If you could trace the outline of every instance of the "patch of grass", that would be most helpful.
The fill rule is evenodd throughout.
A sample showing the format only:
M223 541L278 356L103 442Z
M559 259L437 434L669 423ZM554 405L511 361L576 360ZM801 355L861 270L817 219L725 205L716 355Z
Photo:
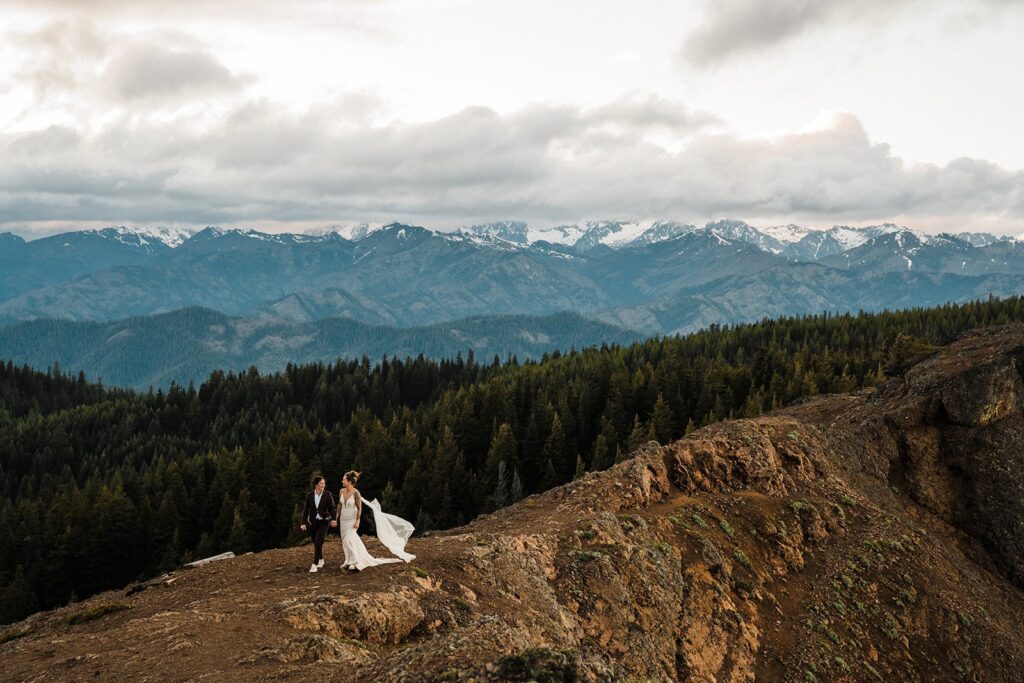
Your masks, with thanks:
M783 539L786 539L788 535L788 529L783 519L778 519L776 525L778 529L777 536Z
M893 617L891 613L886 612L881 627L882 632L891 640L896 641L900 640L900 633L901 627L898 621Z
M729 538L735 538L735 532L733 528L728 521L724 518L719 518L719 525Z
M0 644L4 644L23 637L30 635L35 631L31 628L26 628L19 631L9 631L0 635Z
M472 605L464 599L459 597L455 597L453 601L455 605L461 609L466 610L470 610Z
M877 680L884 680L881 674L868 662L865 659L862 663L865 669L874 676Z
M909 590L904 589L900 591L898 599L905 604L915 604L917 599L916 593L913 589Z
M581 641L581 645L585 647L595 647L597 643L596 639L590 635L584 637Z
M577 680L580 674L578 664L578 655L571 650L554 650L547 648L531 648L519 653L502 657L496 664L495 675L501 680L524 681L528 680L549 683Z
M746 567L751 567L751 562L747 555L739 548L735 549L733 554L735 559L742 565Z
M367 651L371 650L369 645L361 641L353 639L338 639L339 643L356 647Z
M850 668L846 661L840 656L835 656L833 660L836 665L842 673L850 673Z
M832 603L832 605L841 616L846 616L847 612L847 608L845 604L842 600L837 600Z
M671 524L678 526L682 524L682 520L674 515L671 515L667 517L667 518Z
M597 535L596 531L592 529L586 529L584 530L578 530L576 533L578 537L584 540L593 540Z
M429 573L425 570L417 566L413 566L412 568L416 576L420 578L424 578L424 579L429 577Z
M735 579L733 583L734 589L739 592L753 593L753 582L747 579Z
M706 531L709 527L705 520L697 513L691 513L691 519L695 525L699 528Z
M848 507L853 508L857 507L857 501L848 495L844 494L840 498L840 502Z
M624 531L628 532L634 530L636 526L635 522L630 517L626 516L620 516L619 518L620 524Z
M970 616L958 610L956 614L957 619L963 627L969 627L972 625L973 621Z
M854 584L853 579L843 573L839 578L840 582L848 589L852 588Z
M835 516L839 518L841 522L846 522L846 517L844 509L839 504L833 503L829 503L829 508Z
M671 555L672 546L666 542L661 542L656 544L652 545L652 548L660 552L665 555Z
M804 679L805 683L817 683L818 680L814 673L809 670L804 670Z
M599 559L602 555L598 552L585 551L581 551L576 553L576 558L578 562L585 563L593 561Z
M126 603L114 602L108 602L106 603L101 603L89 609L70 615L65 619L66 625L73 625L92 621L100 618L108 614L124 610L130 609L131 605Z

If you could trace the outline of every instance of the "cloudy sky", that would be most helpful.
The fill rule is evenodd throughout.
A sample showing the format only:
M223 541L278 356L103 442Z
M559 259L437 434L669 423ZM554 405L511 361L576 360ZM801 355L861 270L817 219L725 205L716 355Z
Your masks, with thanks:
M818 227L891 221L927 230L1024 231L1024 92L1024 2L1011 0L731 0L727 2L564 0L296 0L258 3L245 0L0 0L0 229L31 236L76 227L117 225L234 226L298 230L335 223L400 220L441 228L509 218L547 225L591 219L663 218L695 222L731 216L759 224L794 222Z

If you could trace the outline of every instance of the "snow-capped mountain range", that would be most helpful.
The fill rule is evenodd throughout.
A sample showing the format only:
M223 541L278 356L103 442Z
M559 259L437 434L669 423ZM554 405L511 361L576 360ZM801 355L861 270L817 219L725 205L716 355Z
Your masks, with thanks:
M456 239L466 236L480 238L476 243L496 248L543 243L587 251L597 248L621 249L670 240L692 232L705 232L727 240L750 244L770 253L806 260L816 260L862 246L870 240L886 234L909 233L925 243L935 239L955 238L978 248L1000 241L1015 241L1018 237L968 232L934 235L889 223L864 227L834 226L826 229L805 227L792 224L776 226L755 227L743 221L725 219L698 226L687 223L660 220L594 221L540 228L516 221L505 221L466 226L454 231L430 231ZM197 232L171 227L117 227L79 232L135 246L151 247L159 243L174 249L196 236L211 237L232 233L252 239L282 243L308 243L338 238L358 242L379 231L398 224L362 223L324 226L299 233L265 233L253 229L210 227ZM4 233L10 238L22 241L16 236Z
M816 229L790 225L757 228L742 221L722 220L699 226L675 221L642 221L598 221L542 228L511 220L442 232L398 223L331 226L301 234L268 233L246 228L209 227L194 233L172 229L112 228L71 232L30 241L9 233L0 234L0 325L43 318L88 321L107 321L198 306L245 317L309 321L347 316L368 324L404 327L435 324L478 315L547 315L567 311L649 333L674 333L713 323L729 323L782 314L924 305L1024 292L1024 242L983 233L931 235L894 225Z

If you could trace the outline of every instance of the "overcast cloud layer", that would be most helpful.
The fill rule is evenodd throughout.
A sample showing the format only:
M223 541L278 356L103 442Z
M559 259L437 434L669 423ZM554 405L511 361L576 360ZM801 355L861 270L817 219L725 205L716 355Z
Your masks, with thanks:
M871 125L843 102L799 114L802 125L753 135L719 110L706 69L733 68L721 80L743 83L746 68L751 89L759 87L757 67L742 63L809 40L808 34L872 22L898 22L915 0L892 3L788 0L694 5L674 43L665 45L657 65L677 86L582 90L588 71L566 82L561 102L541 90L508 101L485 80L515 66L498 60L481 76L468 61L465 72L434 72L437 100L428 100L404 83L399 56L407 49L429 61L429 26L417 37L376 14L403 3L356 1L339 5L307 3L302 17L268 8L281 30L245 15L243 4L195 0L172 9L107 0L93 8L114 18L102 22L76 14L76 2L32 3L0 2L0 9L15 18L1 49L0 91L7 99L0 126L0 228L36 234L74 225L133 224L300 226L355 220L404 220L441 228L512 217L547 224L595 218L665 218L694 221L730 216L769 222L794 221L818 225L896 221L930 229L1024 230L1024 171L963 153L940 161L898 155L899 140L878 140ZM265 35L269 50L294 45L293 80L312 84L293 90L275 74L276 64L244 46ZM971 4L972 31L986 31L986 16L1019 19L1018 3L980 0ZM334 60L317 54L317 11L332 27L328 40L346 40ZM630 69L648 69L651 59L633 65L629 52L599 67L628 84ZM452 0L438 6L464 13L477 10L477 4ZM501 49L529 41L530 32L505 36ZM571 68L573 57L550 54L550 68ZM773 116L773 103L752 99L749 104ZM357 62L351 57L373 53L377 62ZM1003 107L1020 108L1013 93ZM186 20L189 9L203 21ZM222 28L224 41L210 40Z

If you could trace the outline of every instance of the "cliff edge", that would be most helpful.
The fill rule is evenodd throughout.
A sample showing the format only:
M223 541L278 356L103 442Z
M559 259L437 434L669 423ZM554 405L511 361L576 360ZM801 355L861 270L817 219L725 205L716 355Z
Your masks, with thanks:
M717 423L668 446L647 445L625 462L448 531L412 540L408 549L419 557L411 564L385 565L354 574L340 572L341 548L336 538L327 543L328 571L308 575L308 548L275 550L216 562L31 617L0 632L5 680L332 680L342 676L375 681L605 680L780 681L1020 681L1024 665L1024 637L1019 626L1024 597L1024 325L975 331L876 390L819 397L760 418ZM371 540L371 553L386 553Z

